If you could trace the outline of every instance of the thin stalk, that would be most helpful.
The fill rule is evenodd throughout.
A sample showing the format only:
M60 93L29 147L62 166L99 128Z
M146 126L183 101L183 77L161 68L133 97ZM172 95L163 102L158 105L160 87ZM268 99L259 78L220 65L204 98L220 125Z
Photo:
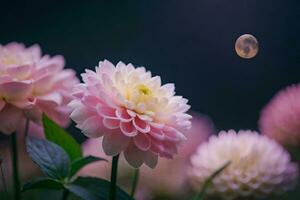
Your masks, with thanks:
M109 196L109 200L115 200L116 198L116 191L117 185L116 187L117 178L117 174L118 164L119 154L115 156L114 156L112 160L111 177L110 189Z
M14 187L14 198L15 200L19 200L21 199L20 192L20 182L19 178L18 161L18 155L17 140L16 133L13 133L11 136L11 144L12 160L13 173Z
M67 200L67 199L69 195L69 191L66 189L63 190L62 200Z
M25 124L25 128L24 132L25 140L28 134L29 126L30 120L28 119L26 119Z
M135 169L134 172L133 178L132 181L131 196L133 199L134 197L137 186L139 178L139 169Z
M2 179L3 186L5 191L5 193L7 196L7 198L9 194L8 191L7 186L5 178L4 171L2 164L3 160L0 160L0 167Z

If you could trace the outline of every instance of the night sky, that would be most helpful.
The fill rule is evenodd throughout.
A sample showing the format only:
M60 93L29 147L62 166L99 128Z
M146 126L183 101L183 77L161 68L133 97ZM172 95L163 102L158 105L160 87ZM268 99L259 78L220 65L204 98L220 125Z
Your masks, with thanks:
M164 83L172 82L176 84L177 94L182 95L189 99L193 110L210 116L218 129L256 129L260 110L272 97L278 90L288 85L300 82L300 2L288 0L206 0L170 1L166 0L106 1L86 1L77 2L47 1L13 1L1 2L0 23L0 43L5 44L12 41L22 42L28 45L39 43L45 53L52 55L60 54L65 56L68 67L76 69L79 75L86 68L94 68L100 60L107 59L116 64L120 60L126 63L132 63L136 66L144 66L155 75L160 75ZM234 51L234 45L236 38L245 33L253 34L258 40L260 47L259 53L255 58L248 60L239 58Z

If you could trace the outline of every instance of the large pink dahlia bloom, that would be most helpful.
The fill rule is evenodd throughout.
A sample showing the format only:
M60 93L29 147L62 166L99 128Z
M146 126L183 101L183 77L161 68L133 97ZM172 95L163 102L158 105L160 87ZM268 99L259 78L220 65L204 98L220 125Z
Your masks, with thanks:
M71 99L70 90L72 86L78 82L74 71L70 69L63 69L65 64L63 56L50 57L49 55L41 56L40 46L36 45L26 48L23 44L17 43L10 43L4 46L0 45L0 128L0 132L7 134L24 129L25 119L30 119L30 127L35 127L41 123L41 114L44 112L52 119L62 126L66 126L69 121L69 116L70 110L67 105Z
M191 116L185 113L190 107L187 103L187 99L180 96L175 96L174 85L170 84L161 85L161 80L159 76L152 77L150 72L146 71L144 67L135 68L131 63L127 65L121 62L115 66L107 60L99 63L99 67L96 67L96 72L89 70L82 74L84 83L75 87L74 95L75 99L68 105L74 109L70 117L77 123L77 127L81 129L86 136L94 138L104 136L102 144L104 152L111 157L124 151L125 158L132 166L138 168L144 163L151 167L155 167L159 155L160 157L172 158L177 151L177 147L182 141L186 139L182 131L191 127L190 121Z
M263 108L259 122L259 125L261 133L275 139L282 144L287 145L300 145L300 85L293 85L282 90Z

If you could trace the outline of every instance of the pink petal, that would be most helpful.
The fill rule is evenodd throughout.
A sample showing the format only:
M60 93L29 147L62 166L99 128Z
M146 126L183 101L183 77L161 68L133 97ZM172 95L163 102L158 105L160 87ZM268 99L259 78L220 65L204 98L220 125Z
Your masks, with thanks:
M47 75L45 76L44 76L36 80L33 84L33 89L34 93L39 94L44 94L48 92L52 87L53 86L53 82L52 80L53 76L51 75Z
M8 100L18 100L26 98L30 95L32 90L32 86L30 83L18 82L6 82L8 83L4 83L0 84L0 95Z
M61 104L63 100L63 98L61 94L57 92L54 92L46 95L40 96L39 95L38 100L41 101L49 103L53 103L55 107L56 106L57 106Z
M109 129L114 129L119 128L120 124L120 121L115 119L104 118L103 121L104 126Z
M2 132L4 134L10 134L16 131L17 128L20 124L22 120L22 112L21 110L16 108L17 107L10 106L6 106L5 108L1 110L0 115L0 132Z
M132 118L125 109L116 109L116 113L115 113L118 118L119 118L121 122L128 122L132 121Z
M10 101L10 105L11 104L19 108L24 109L30 109L34 107L36 103L36 99L32 100L34 101L26 100L21 100L17 101L19 100L14 101Z
M152 137L160 141L163 141L165 138L164 133L163 135L162 130L159 129L152 126L151 125L151 129L149 133Z
M132 118L136 117L136 113L133 111L127 109L127 113L132 117L134 117Z
M165 141L164 143L163 141L164 151L164 152L170 154L170 155L177 154L178 150L177 152L177 148L176 144L169 142Z
M113 108L106 106L104 106L100 104L99 103L96 107L97 111L98 114L103 117L109 119L118 119L115 113L116 113L116 110Z
M5 101L0 100L0 111L4 108L6 104Z
M82 103L88 107L94 109L96 108L97 104L102 103L104 102L98 98L98 97L90 95L87 95L82 98Z
M88 109L80 103L79 103L75 109L74 107L74 109L70 115L70 118L76 122L78 124L82 124L88 117L97 114L93 112ZM72 103L74 103L73 101ZM69 105L70 107L70 104Z
M133 125L135 126L137 130L143 133L148 133L150 131L150 127L148 123L142 120L138 117L135 117L133 121Z
M165 135L165 139L170 140L168 141L178 142L184 140L186 140L186 137L179 131L174 128L165 126L163 132Z
M103 136L104 133L102 123L102 119L98 116L92 116L85 120L83 124L81 125L80 126L80 128L84 134L88 137L93 138L95 138Z
M117 155L127 147L130 141L130 138L126 136L118 130L112 130L105 133L102 144L104 152L107 154L105 155L113 156Z
M0 84L7 82L11 82L13 80L12 77L11 77L7 75L1 75L0 80Z
M158 155L156 155L150 151L147 151L146 155L145 156L145 164L151 168L155 168L156 164L157 166L158 160Z
M132 143L130 143L130 144L124 152L124 156L127 161L131 166L135 168L139 168L144 162L146 152L139 149Z
M143 133L138 133L140 134L136 134L138 135L134 137L134 142L135 144L140 150L145 151L149 150L151 145L151 142L149 136L147 136L147 135Z
M132 124L132 122L121 122L120 124L120 128L123 134L124 134L129 137L133 137L137 135L138 133L136 129Z
M33 67L32 65L21 65L23 66L10 67L7 69L7 73L10 75L19 79L24 79L26 78L31 74Z

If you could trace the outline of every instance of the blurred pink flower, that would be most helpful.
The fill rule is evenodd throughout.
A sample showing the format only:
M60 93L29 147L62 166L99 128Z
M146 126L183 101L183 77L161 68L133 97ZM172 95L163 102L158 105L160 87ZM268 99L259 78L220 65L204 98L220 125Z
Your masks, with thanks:
M187 103L189 101L180 96L175 96L175 89L174 84L169 84L161 85L161 80L159 76L152 77L150 72L146 71L144 67L135 68L130 64L126 65L120 62L115 66L107 60L99 63L99 67L96 67L95 71L87 70L82 75L84 83L74 87L74 95L75 99L68 105L74 109L70 116L77 124L77 126L83 133L89 137L95 138L103 136L102 146L105 153L110 156L116 155L124 151L124 155L129 164L137 169L144 163L152 168L156 166L158 157L173 158L173 155L177 153L177 148L180 143L186 139L182 132L190 127L190 121L191 116L185 113L190 107Z
M182 144L181 151L175 156L173 160L160 159L156 168L152 170L144 166L140 170L140 177L137 192L137 199L149 200L162 194L172 196L182 197L188 190L187 170L189 163L190 157L195 151L198 146L207 139L210 135L214 133L214 128L212 122L206 117L192 112L193 119L192 120L192 128L186 132L187 141ZM86 166L80 173L80 175L89 176L94 176L109 179L110 175L110 165L101 162L100 162ZM105 154L99 147L101 143L102 139L88 139L82 146L84 155L92 155L109 159ZM119 178L118 183L125 188L131 189L130 188L132 170L126 164L122 156L120 162L120 168L118 176Z
M0 132L7 134L24 129L25 119L27 118L31 120L32 126L36 126L32 123L40 124L42 112L46 113L49 117L62 126L66 126L69 121L69 116L70 110L67 105L71 99L70 90L72 86L78 82L74 71L70 69L63 69L65 62L63 56L55 56L51 58L48 54L43 56L42 57L40 47L36 45L26 48L23 44L17 43L10 43L4 46L0 45L0 128Z
M292 85L278 92L273 98L263 109L260 116L259 125L261 133L275 139L280 143L286 145L300 145L300 85Z

